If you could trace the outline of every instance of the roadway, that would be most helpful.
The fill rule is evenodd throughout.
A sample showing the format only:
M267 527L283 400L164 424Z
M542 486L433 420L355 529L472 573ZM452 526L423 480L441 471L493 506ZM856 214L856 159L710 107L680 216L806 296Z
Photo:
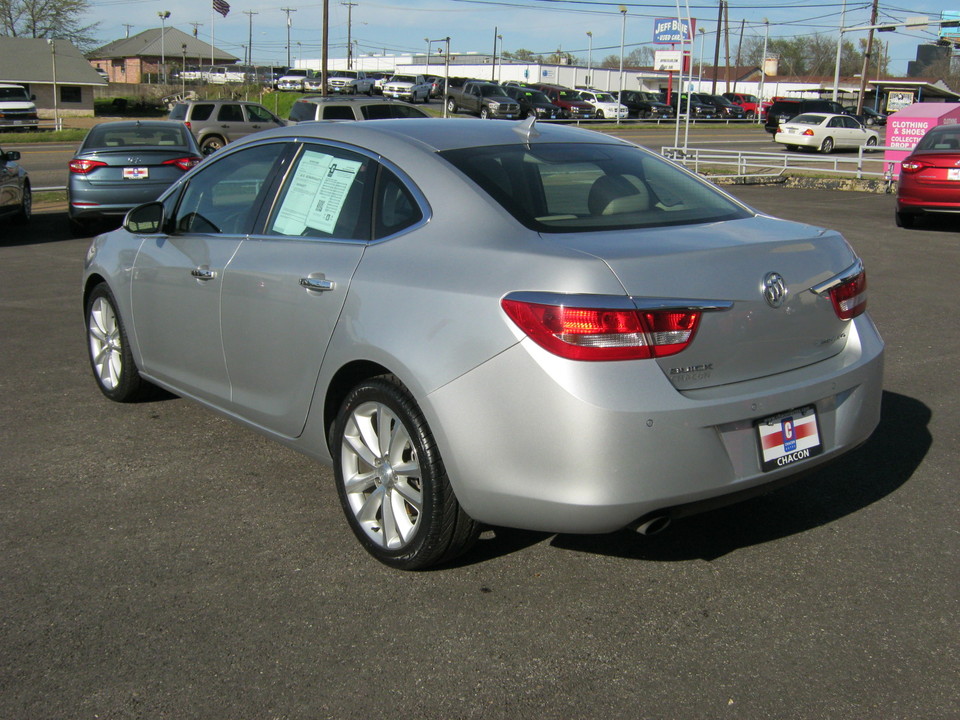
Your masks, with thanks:
M2 394L0 473L0 718L367 718L386 714L417 718L717 718L746 719L867 718L937 720L957 716L960 633L960 542L957 529L960 405L960 330L952 288L960 261L960 235L951 222L916 232L894 228L892 196L739 186L733 192L760 210L840 228L869 268L869 308L888 344L882 424L866 446L794 486L747 503L676 522L661 535L645 538L625 532L587 537L491 530L458 565L413 575L389 570L365 555L342 518L330 470L178 398L121 406L103 399L89 374L79 300L81 268L88 241L68 238L64 208L41 208L27 231L4 228L0 238L0 387Z

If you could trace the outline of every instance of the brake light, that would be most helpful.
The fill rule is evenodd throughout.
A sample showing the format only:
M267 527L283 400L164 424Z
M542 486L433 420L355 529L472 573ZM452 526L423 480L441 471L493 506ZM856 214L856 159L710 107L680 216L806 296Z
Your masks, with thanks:
M901 170L906 173L913 174L925 169L933 166L930 164L921 160L916 160L906 159L901 164Z
M689 345L695 334L701 314L699 310L661 310L653 311L583 308L533 303L504 299L500 304L514 323L536 343L553 354L572 360L593 361L629 360L662 357L679 353Z
M838 317L843 320L850 320L860 315L865 311L867 303L867 287L866 272L862 271L846 281L832 288L829 293L835 311Z
M108 163L101 161L86 159L74 159L69 162L69 171L78 174L86 174L99 167L106 167Z
M202 158L195 156L188 156L174 159L166 160L161 163L164 165L174 165L184 171L190 170L202 161Z
M192 129L191 122L189 121L184 121L184 125L189 129Z
M805 136L812 136L814 135L814 131L812 129L808 129L801 133Z

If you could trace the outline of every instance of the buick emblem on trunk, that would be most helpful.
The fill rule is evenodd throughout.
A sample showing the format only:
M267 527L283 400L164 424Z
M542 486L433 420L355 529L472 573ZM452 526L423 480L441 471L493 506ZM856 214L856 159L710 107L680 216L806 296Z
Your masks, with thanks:
M778 308L783 304L786 295L788 291L783 277L778 272L770 272L765 276L761 287L761 291L768 305L774 308Z

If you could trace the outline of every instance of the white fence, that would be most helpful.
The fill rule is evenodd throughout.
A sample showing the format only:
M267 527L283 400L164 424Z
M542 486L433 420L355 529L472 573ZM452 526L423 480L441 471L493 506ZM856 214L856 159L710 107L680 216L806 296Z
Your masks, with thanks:
M876 147L868 149L861 147L856 157L785 151L781 153L748 152L711 149L672 147L661 147L661 154L665 157L680 163L695 172L709 171L712 177L737 177L781 174L786 171L814 173L826 173L863 179L868 178L892 181L895 162L885 161L883 150L895 150L903 148Z

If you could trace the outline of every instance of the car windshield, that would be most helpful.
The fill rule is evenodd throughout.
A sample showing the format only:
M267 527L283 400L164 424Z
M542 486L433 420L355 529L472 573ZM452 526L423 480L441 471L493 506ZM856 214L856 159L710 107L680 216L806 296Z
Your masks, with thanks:
M643 92L638 94L645 100L649 102L662 102L659 96L653 93Z
M172 123L165 127L140 125L131 125L123 127L117 127L110 123L105 123L96 126L90 130L83 144L83 150L106 148L140 146L150 146L181 150L189 150L184 126Z
M575 91L559 91L558 95L560 99L568 102L579 101L581 98L579 92Z
M535 103L552 104L548 97L542 93L537 91L524 91L523 94L530 101Z
M415 83L417 79L413 76L403 75L394 75L390 80L390 82L396 82Z
M356 78L357 76L356 71L350 71L334 71L330 74L334 77L339 78Z
M653 154L632 146L557 143L537 145L511 145L451 150L440 153L443 157L475 182L520 222L529 228L540 232L565 233L703 223L750 217L749 211L701 180Z
M3 88L0 88L0 100L16 100L29 101L29 98L23 88L17 87L7 87Z
M503 90L497 86L491 85L480 85L481 95L485 97L503 96L504 94Z
M600 102L611 103L615 103L616 99L612 95L608 93L595 93L596 101Z
M790 124L815 125L819 125L823 123L826 118L822 115L808 114L803 114L797 116L790 120Z

